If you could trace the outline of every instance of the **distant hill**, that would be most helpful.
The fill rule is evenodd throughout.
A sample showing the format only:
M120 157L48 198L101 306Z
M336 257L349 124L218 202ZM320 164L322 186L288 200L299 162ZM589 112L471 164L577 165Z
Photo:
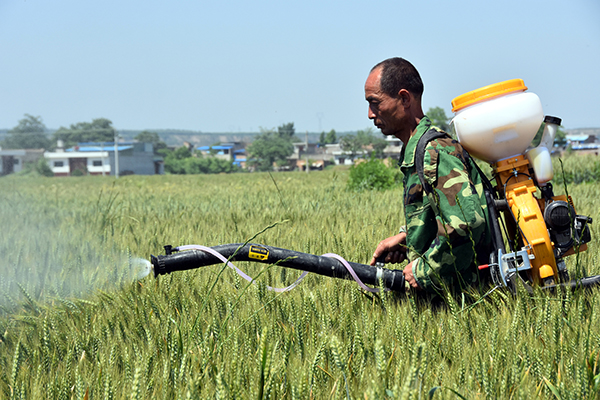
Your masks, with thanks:
M185 142L200 146L212 145L216 143L233 142L240 142L251 143L260 132L217 133L183 130L158 130L146 129L149 131L156 132L165 143L170 146L181 146ZM576 134L595 135L600 138L600 128L577 128L563 130L568 134ZM131 140L143 130L120 130L119 133L123 136L125 140ZM308 142L313 143L318 142L320 133L308 132ZM338 138L348 134L356 134L355 130L347 132L336 132ZM305 133L296 132L296 136L302 141L305 141Z
M157 130L147 129L147 131L156 132L165 143L170 146L181 146L185 142L198 146L205 146L212 145L216 143L235 142L240 142L251 143L260 132L215 133L203 132L199 131L179 130L165 130L159 129ZM142 130L119 130L119 133L127 140L132 140ZM308 132L308 142L313 143L318 142L321 133ZM302 133L296 132L296 136L302 141L305 141L306 133ZM339 132L337 137L349 134L354 134L357 132Z
M564 130L566 134L571 134L576 135L574 134L589 135L595 135L597 138L600 137L600 128L578 128L574 129L566 129Z
M166 129L146 129L147 131L156 132L165 143L170 146L181 146L185 142L198 146L203 146L227 142L240 142L251 143L259 132L215 133L188 130ZM600 138L600 128L574 128L572 129L563 129L568 134L574 134L595 135ZM119 134L126 140L131 140L144 130L119 130ZM308 132L308 141L312 143L318 142L320 133ZM0 141L4 139L8 134L9 129L0 129ZM346 132L337 132L337 138L349 134L356 134L356 132L350 131ZM300 140L304 141L306 133L297 132L296 135ZM56 129L48 129L49 137Z
M201 146L212 145L216 143L233 142L240 142L251 143L260 132L215 133L185 130L167 129L147 129L145 131L156 132L162 140L169 146L182 146L185 141L197 146ZM136 136L144 130L118 130L119 134L122 136L123 140L130 141ZM314 143L319 140L320 133L308 133L308 141ZM9 129L0 129L0 142L8 135ZM57 130L53 129L48 129L48 136L50 136ZM305 140L305 134L296 134L301 140ZM338 134L338 137L347 134L356 132L344 132Z
M147 129L147 131L156 132L165 143L170 146L181 146L185 142L200 146L211 145L220 142L252 142L254 137L259 133L251 132L229 133L210 133L198 131L180 130ZM119 130L119 134L126 140L131 140L141 132L141 130Z

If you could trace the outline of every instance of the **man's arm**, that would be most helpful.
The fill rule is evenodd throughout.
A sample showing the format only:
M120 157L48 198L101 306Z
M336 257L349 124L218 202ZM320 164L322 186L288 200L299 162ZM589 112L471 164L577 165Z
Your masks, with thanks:
M399 263L406 259L406 232L401 232L396 235L386 238L379 243L371 259L370 264L373 267L376 263L378 258L385 255L385 263Z
M407 258L406 251L406 232L403 231L398 234L387 238L381 241L377 247L370 262L370 265L374 266L378 258L387 253L385 260L386 263L400 263ZM403 269L405 280L414 288L420 288L413 274L412 269L413 263L411 262Z

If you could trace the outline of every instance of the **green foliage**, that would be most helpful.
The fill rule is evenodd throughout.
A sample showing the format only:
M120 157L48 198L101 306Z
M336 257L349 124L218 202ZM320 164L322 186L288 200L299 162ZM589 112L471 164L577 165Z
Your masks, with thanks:
M144 130L133 138L139 142L149 143L153 143L153 149L155 154L161 154L161 150L166 149L167 147L166 143L162 141L158 134L159 133Z
M165 149L163 152L164 157L164 164L165 172L173 174L185 174L185 165L184 160L192 156L190 149L186 146L182 146L173 151Z
M440 107L432 107L427 110L426 114L432 122L434 126L436 126L444 131L449 132L449 125L451 118L447 117L444 109Z
M362 142L358 139L356 135L349 134L341 137L339 141L341 149L349 154L353 158L363 150L363 146Z
M398 185L401 180L401 172L397 166L388 167L379 159L372 157L368 161L357 163L350 168L349 178L347 184L347 188L354 191L371 190L384 190L392 188Z
M219 159L215 157L204 157L200 154L193 155L187 146L182 146L174 151L166 153L164 164L166 173L175 174L207 174L226 173L237 172L238 168L229 160Z
M564 146L567 142L566 136L566 132L565 132L559 127L557 130L554 140L554 144L560 146Z
M470 307L452 299L437 305L391 293L365 295L355 283L310 274L295 290L278 294L266 290L264 285L285 286L301 273L259 263L233 263L258 280L256 285L247 283L222 264L132 282L129 259L161 253L163 244L196 244L213 245L243 242L273 223L287 220L257 237L254 241L315 254L334 252L351 261L367 263L377 243L402 225L401 186L382 192L368 191L349 193L344 190L348 172L338 170L312 174L290 173L277 180L278 192L268 174L165 176L83 177L79 179L52 179L8 176L0 179L0 219L3 223L0 250L0 399L118 399L146 398L169 399L257 398L272 399L516 399L597 398L600 394L600 296L595 292L521 294L513 298L499 289ZM578 212L598 220L600 191L596 185L574 185L569 188ZM597 237L580 257L593 274L600 274ZM570 270L575 262L574 257L566 258Z
M40 116L33 116L25 113L25 117L19 121L18 125L9 131L9 134L2 143L2 147L8 149L48 149L52 143L46 134L46 128Z
M289 138L293 138L295 134L295 130L293 121L289 123L283 124L277 128L277 132L280 137Z
M572 152L567 152L567 157L560 160L556 158L553 158L553 165L554 177L552 181L555 185L563 185L563 183L571 184L588 183L596 183L600 182L600 160L597 156L591 155L575 155L573 150Z
M337 136L336 131L333 129L328 132L329 133L321 132L321 133L319 137L319 143L318 141L319 146L323 147L327 144L332 144L337 143Z
M184 160L184 169L186 174L194 174L207 173L211 174L220 173L228 173L235 172L239 169L230 161L213 157L191 157Z
M261 128L261 132L250 145L247 149L250 159L247 164L255 167L260 171L268 171L272 170L274 164L281 166L287 164L287 157L293 154L294 150L293 142L294 132L293 122L278 127L277 131L273 130L266 130Z
M112 126L112 122L105 118L93 119L91 123L87 122L80 122L75 124L71 124L69 128L61 127L53 134L55 141L59 139L63 140L65 147L70 147L76 145L77 143L92 142L114 142L116 131Z
M329 131L325 137L325 143L328 144L332 144L337 143L337 135L335 130L333 129Z
M54 174L47 161L44 157L42 157L38 159L38 160L35 164L35 169L38 174L42 176L51 177L55 176L54 175Z
M368 128L366 129L357 131L357 135L345 135L340 138L340 144L342 149L347 152L353 157L362 153L371 154L379 158L383 157L383 151L387 145L387 142L383 138L375 136L372 128Z

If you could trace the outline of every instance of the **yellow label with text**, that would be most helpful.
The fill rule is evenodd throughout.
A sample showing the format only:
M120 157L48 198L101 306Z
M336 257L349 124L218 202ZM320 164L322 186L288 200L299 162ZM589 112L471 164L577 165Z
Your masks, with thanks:
M261 247L257 246L250 246L249 254L249 258L260 260L265 260L268 258L269 252L266 248Z

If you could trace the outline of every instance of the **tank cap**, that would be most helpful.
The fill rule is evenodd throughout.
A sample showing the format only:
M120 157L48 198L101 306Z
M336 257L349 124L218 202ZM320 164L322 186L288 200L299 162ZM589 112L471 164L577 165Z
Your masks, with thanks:
M515 92L528 90L522 79L512 79L483 87L466 93L457 97L452 100L452 112L455 112L461 109L482 101L488 100L492 98Z
M562 122L561 118L548 115L546 116L545 117L544 122L547 123L555 124L560 126Z

